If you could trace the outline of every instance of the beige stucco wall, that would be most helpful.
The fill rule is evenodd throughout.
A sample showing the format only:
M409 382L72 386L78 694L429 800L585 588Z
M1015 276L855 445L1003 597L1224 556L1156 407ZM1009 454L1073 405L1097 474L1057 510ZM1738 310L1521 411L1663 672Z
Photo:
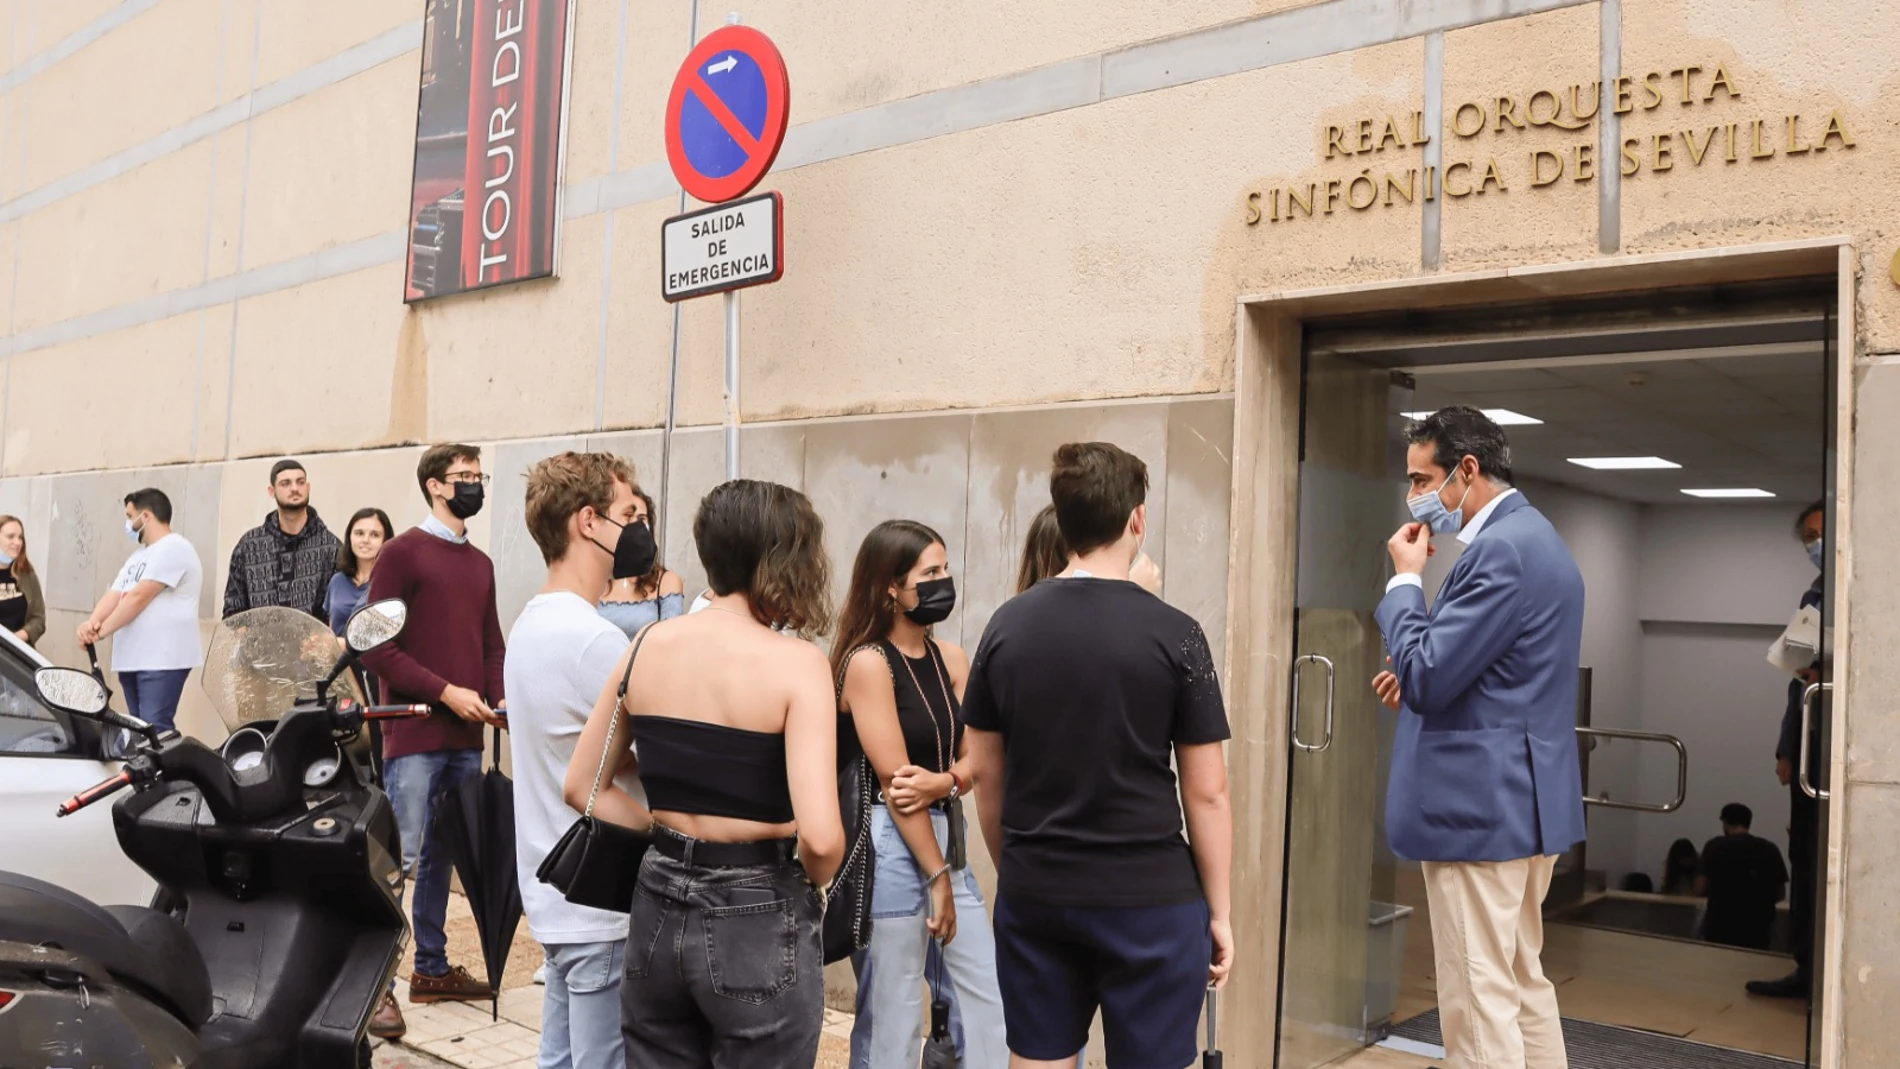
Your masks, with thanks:
M1899 383L1900 294L1887 269L1900 240L1900 207L1886 192L1900 168L1900 0L1791 5L1763 0L1556 0L1436 0L1392 7L1353 0L1198 0L1174 4L803 4L763 0L741 10L780 44L792 71L794 134L770 187L786 194L786 279L743 298L745 417L780 422L747 434L746 470L808 487L847 543L882 515L914 513L961 531L967 641L995 602L1049 445L1065 435L1110 434L1148 455L1168 504L1169 593L1217 632L1223 619L1236 299L1243 294L1819 235L1848 235L1861 257L1855 510L1863 548L1900 518L1900 489L1880 477L1900 448L1880 418ZM0 20L0 298L8 302L0 409L0 505L26 513L48 569L56 635L67 635L124 553L116 496L146 482L170 488L220 587L228 547L259 515L266 457L309 453L321 505L336 523L362 502L414 519L412 442L455 438L488 444L501 483L477 536L495 549L511 606L533 589L533 552L516 528L520 470L544 451L584 442L623 448L655 477L674 315L657 296L658 225L677 205L664 174L659 112L687 35L688 5L578 0L560 278L410 307L400 304L421 5L403 0L163 0L130 18L115 0L8 0ZM1900 1000L1899 856L1884 833L1900 816L1900 724L1877 705L1900 684L1886 650L1900 639L1891 568L1868 551L1853 558L1856 704L1847 723L1843 1000L1848 1065L1878 1065L1900 1031L1883 1009ZM1618 117L1619 138L1673 137L1673 168L1616 177L1617 153L1599 155L1595 180L1529 188L1530 153L1599 145L1603 110L1583 129L1452 130L1460 104L1596 84L1606 69L1640 77L1687 64L1727 70L1740 97L1680 104L1668 77L1662 105ZM1497 159L1506 189L1353 210L1350 180L1426 167L1423 145L1328 159L1326 128L1421 111L1438 95L1437 166ZM681 424L705 428L723 413L720 302L701 299L681 309ZM686 503L719 476L718 434L702 428L679 435L669 557L687 568ZM1248 225L1248 194L1334 180L1347 191L1331 213ZM1679 132L1765 120L1774 158L1726 160L1725 146L1692 163ZM1782 123L1796 113L1808 144L1837 112L1856 144L1787 156ZM703 4L700 32L721 24L726 6Z

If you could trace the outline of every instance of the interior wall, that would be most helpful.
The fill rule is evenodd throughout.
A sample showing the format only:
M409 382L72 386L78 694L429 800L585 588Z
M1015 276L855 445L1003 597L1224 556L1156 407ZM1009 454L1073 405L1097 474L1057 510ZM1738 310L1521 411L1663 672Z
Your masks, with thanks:
M1720 832L1719 808L1738 801L1755 811L1755 833L1785 847L1789 797L1775 776L1775 751L1789 677L1765 661L1766 650L1783 628L1816 574L1792 534L1793 517L1807 502L1780 502L1760 505L1652 506L1643 509L1639 612L1642 620L1641 722L1644 729L1682 738L1691 755L1687 798L1682 809L1670 814L1637 814L1636 864L1658 879L1671 841L1684 836L1699 845ZM1668 797L1674 787L1675 757L1662 748L1650 746L1641 753L1639 788L1644 799Z

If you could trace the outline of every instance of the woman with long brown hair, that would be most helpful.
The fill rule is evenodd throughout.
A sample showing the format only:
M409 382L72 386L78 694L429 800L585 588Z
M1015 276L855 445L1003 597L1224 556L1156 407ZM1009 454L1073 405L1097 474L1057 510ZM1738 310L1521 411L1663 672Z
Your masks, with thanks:
M39 578L28 558L23 522L13 515L0 515L0 625L30 646L35 644L44 633L46 624L46 608Z
M1055 508L1053 504L1043 507L1032 520L1017 575L1017 593L1021 594L1042 580L1062 574L1069 568L1070 552L1063 540L1056 518ZM1137 558L1130 570L1130 579L1158 597L1162 593L1162 571L1144 551Z
M663 562L656 557L651 570L644 575L614 581L599 606L600 614L622 629L630 639L643 627L660 620L673 618L684 614L683 581L679 573L666 568ZM633 522L654 526L658 523L653 500L643 489L634 487L636 501Z
M943 538L924 524L897 519L880 524L867 535L856 558L832 661L841 682L840 711L851 716L858 738L885 790L872 814L871 832L875 855L871 910L873 922L859 1000L870 1011L860 1017L853 1045L867 1051L869 1069L897 1069L917 1065L922 1039L922 988L932 939L942 943L941 966L963 1022L962 1064L970 1069L999 1069L1008 1062L992 938L980 893L967 863L959 798L974 785L962 756L961 698L970 665L960 647L933 639L929 630L953 612L956 593ZM974 918L968 929L958 929L959 909ZM893 783L900 776L909 788L900 795Z
M700 504L693 535L713 593L706 611L649 625L623 655L584 728L565 778L564 799L579 812L592 802L594 818L654 831L631 907L621 997L627 1063L659 1069L813 1066L823 1024L823 950L820 932L827 888L843 859L844 839L836 774L837 723L828 664L821 649L800 637L829 630L829 570L821 521L803 494L778 484L741 479L717 486ZM645 806L603 772L632 766L636 746Z

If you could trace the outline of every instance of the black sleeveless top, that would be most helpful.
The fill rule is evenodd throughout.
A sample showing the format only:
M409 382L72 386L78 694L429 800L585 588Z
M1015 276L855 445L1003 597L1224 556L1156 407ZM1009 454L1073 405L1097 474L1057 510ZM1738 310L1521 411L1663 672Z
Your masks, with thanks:
M794 821L787 774L784 734L765 733L669 717L641 715L630 717L639 759L639 774L651 810L739 819L768 824L784 824Z
M909 763L937 772L947 772L956 759L962 732L961 708L941 652L935 643L927 639L925 657L909 658L886 638L877 642L891 669L899 723L906 743Z

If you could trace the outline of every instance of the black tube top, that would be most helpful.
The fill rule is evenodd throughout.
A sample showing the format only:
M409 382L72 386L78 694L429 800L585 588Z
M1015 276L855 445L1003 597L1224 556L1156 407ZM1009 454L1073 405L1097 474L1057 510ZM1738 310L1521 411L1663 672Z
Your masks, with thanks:
M787 776L784 734L764 733L664 716L641 715L630 717L639 759L639 775L651 810L739 819L768 824L791 823L794 818Z

